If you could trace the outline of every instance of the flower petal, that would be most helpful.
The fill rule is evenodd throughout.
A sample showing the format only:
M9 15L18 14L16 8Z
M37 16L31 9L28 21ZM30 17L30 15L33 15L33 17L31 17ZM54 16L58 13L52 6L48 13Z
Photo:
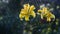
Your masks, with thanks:
M38 10L39 13L44 12L42 10Z
M47 21L49 21L50 23L51 20L52 19L47 17Z
M44 15L41 14L41 19L43 19Z
M21 14L27 14L27 11L24 9L22 9L21 12Z
M34 5L32 5L29 10L32 11L35 9Z
M31 17L32 15L35 19L36 15L34 11L33 11L31 11L30 13Z
M25 15L25 20L28 21L29 21L29 15Z
M24 18L25 15L24 14L20 14L19 16L20 18Z
M54 18L55 20L55 15L51 14L51 18Z

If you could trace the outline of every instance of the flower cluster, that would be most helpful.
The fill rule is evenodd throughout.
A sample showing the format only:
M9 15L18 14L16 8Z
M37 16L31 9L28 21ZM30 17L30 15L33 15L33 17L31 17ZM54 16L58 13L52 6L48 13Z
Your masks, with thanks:
M29 20L30 15L34 17L35 18L36 17L36 13L34 12L35 8L35 6L33 5L30 6L29 4L24 4L23 8L24 6L23 10L22 8L20 14L19 15L20 19L26 18L25 19L26 21L30 21ZM51 21L51 18L55 19L55 15L50 12L50 9L49 11L47 7L43 7L43 8L38 10L37 12L40 14L42 20L44 17L48 20L46 21Z

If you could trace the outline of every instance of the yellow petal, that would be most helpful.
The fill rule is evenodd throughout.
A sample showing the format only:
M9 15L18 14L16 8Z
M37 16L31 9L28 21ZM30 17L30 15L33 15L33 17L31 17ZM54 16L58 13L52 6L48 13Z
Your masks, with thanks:
M50 17L51 19L51 13L49 11L46 15L46 17Z
M28 4L24 4L24 9L25 13L28 13L29 11L30 5Z
M49 12L48 8L44 7L42 10L44 14L48 13Z
M24 9L29 9L30 5L28 4L24 4Z
M28 13L27 10L23 9L22 9L20 13L23 14L27 14Z
M19 16L21 19L24 18L25 15L23 14L19 14Z
M35 19L36 15L34 11L33 11L31 11L30 13L31 17L32 15Z
M24 8L27 12L29 10L30 6L29 4L24 4Z
M45 7L41 10L46 11L49 9Z
M35 8L33 4L30 8L30 11L33 11Z
M54 18L55 20L55 15L51 14L51 18Z
M29 21L29 15L25 15L25 20L28 21Z
M41 19L43 19L44 14L43 16L41 13Z
M52 18L47 18L47 22L48 20L50 23L51 19Z
M39 13L44 12L42 10L38 10Z

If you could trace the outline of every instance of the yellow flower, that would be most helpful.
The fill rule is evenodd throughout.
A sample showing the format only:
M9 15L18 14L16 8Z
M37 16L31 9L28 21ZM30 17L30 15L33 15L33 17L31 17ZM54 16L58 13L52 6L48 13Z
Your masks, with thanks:
M38 12L40 13L41 17L42 20L43 18L48 12L48 8L44 7L44 9L43 7L41 11L39 8Z
M24 4L24 8L22 9L21 10L20 14L19 15L20 19L26 18L25 19L26 21L30 21L29 20L30 15L34 17L34 19L36 15L34 11L35 8L34 5L31 5L31 6L28 4Z
M47 7L44 7L44 9L43 7L41 11L39 8L38 12L40 13L41 17L42 20L44 16L46 19L47 17L47 21L51 21L51 18L54 18L55 20L55 16L49 11Z

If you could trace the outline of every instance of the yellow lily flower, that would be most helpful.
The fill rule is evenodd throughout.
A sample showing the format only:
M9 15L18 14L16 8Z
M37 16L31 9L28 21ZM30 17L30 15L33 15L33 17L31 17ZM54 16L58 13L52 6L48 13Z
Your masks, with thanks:
M55 16L49 11L47 7L44 7L44 9L43 7L41 11L39 8L38 12L40 13L41 17L42 20L44 16L46 19L47 17L47 21L51 21L51 18L54 18L55 20Z
M38 12L40 13L41 16L41 19L43 19L44 15L46 15L48 12L48 8L44 7L44 9L43 7L41 11L39 8Z
M30 6L29 4L24 4L24 8L22 9L21 10L21 11L19 15L20 19L26 18L25 19L26 21L30 21L29 20L30 15L34 17L34 19L36 15L34 11L35 8L34 5Z

